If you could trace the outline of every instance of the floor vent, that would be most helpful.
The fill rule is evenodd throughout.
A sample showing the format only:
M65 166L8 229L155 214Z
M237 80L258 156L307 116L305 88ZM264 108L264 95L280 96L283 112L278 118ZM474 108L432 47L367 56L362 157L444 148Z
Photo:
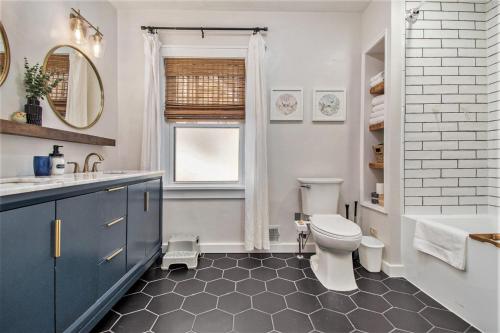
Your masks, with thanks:
M275 225L270 225L269 228L269 238L270 242L279 242L280 235L279 230L279 226Z

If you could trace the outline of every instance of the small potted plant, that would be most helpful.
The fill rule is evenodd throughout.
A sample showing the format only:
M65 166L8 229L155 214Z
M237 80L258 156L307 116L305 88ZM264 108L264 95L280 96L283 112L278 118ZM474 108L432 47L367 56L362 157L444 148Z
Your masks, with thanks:
M45 73L42 67L38 63L33 66L29 65L27 58L25 58L25 66L24 83L26 91L27 104L25 106L25 111L28 124L32 124L42 126L42 108L40 105L40 100L42 100L51 93L52 89L59 85L60 79L56 79L51 82L51 77L49 73Z

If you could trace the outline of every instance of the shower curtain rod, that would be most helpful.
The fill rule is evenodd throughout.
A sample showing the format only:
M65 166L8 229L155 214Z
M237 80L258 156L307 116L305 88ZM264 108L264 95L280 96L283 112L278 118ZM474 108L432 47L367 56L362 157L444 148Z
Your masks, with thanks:
M156 30L172 30L195 31L201 31L202 37L204 39L204 32L207 31L252 31L255 33L262 31L268 31L268 27L229 27L172 27L150 26L141 26L141 30L148 30L151 34Z

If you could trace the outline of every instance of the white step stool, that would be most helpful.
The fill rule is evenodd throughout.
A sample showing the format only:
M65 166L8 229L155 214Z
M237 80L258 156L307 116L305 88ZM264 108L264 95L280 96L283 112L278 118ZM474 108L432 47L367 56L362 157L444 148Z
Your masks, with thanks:
M170 265L177 264L185 264L188 269L193 269L197 268L198 258L200 254L199 237L195 235L187 234L178 234L170 237L168 242L167 251L163 257L161 269L165 270L169 269Z

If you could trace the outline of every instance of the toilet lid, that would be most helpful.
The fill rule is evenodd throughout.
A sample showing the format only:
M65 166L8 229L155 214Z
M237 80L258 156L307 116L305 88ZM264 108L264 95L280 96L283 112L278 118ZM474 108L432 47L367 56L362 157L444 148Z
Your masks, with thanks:
M361 230L358 225L351 221L339 215L328 215L312 215L311 220L311 225L316 229L325 233L339 236L348 237L352 237L357 236L361 234Z

